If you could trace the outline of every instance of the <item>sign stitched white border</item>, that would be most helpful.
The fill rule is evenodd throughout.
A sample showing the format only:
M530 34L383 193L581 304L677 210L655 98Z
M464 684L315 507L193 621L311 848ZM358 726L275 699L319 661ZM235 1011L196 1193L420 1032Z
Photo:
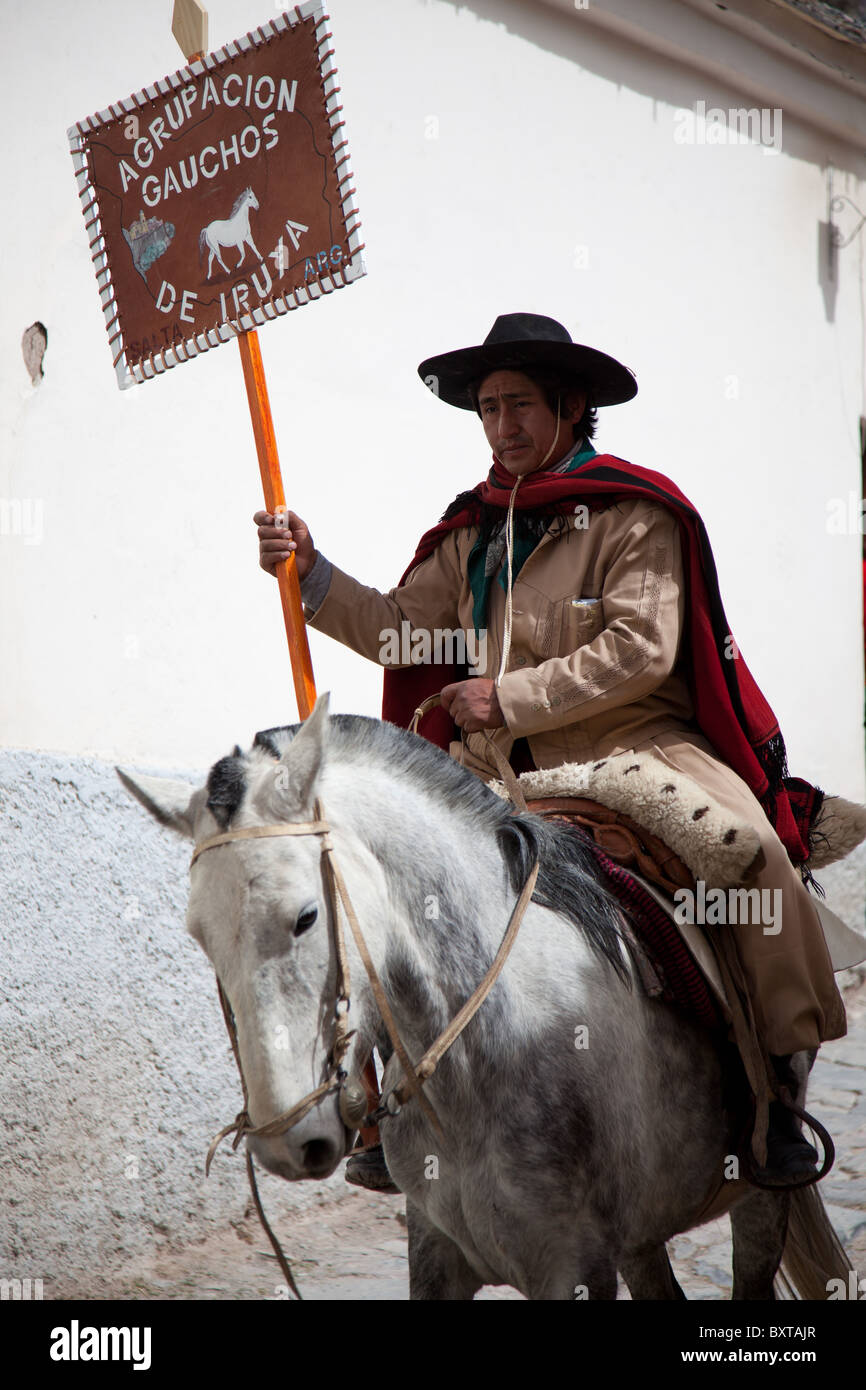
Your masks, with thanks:
M360 234L360 215L355 203L347 140L339 137L344 124L332 48L327 46L332 36L323 0L308 0L222 48L178 70L132 96L71 126L67 132L87 231L91 233L90 248L119 386L122 390L149 379L220 344L356 280L366 273ZM280 34L309 18L315 19L319 67L323 82L342 207L351 259L327 275L319 275L307 286L296 289L220 326L153 353L132 366L127 363L101 223L97 195L88 175L85 135L173 91L225 61Z

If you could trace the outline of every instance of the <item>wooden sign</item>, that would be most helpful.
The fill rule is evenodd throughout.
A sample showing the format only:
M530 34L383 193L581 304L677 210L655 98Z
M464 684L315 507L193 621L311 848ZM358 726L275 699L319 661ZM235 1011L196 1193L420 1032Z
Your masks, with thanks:
M366 272L327 18L320 0L311 0L70 129L69 138L119 386L140 382L360 277Z

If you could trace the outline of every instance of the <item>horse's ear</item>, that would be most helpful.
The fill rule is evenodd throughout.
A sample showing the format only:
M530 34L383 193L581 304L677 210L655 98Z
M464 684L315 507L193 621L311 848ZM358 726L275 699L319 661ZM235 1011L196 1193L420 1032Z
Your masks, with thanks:
M193 838L193 819L190 813L190 802L198 789L184 782L145 776L134 777L117 766L116 771L125 788L162 824L189 838Z
M291 793L300 800L301 806L311 806L314 796L314 787L321 769L327 736L329 713L329 693L325 693L317 699L315 707L283 754L281 762L286 771Z

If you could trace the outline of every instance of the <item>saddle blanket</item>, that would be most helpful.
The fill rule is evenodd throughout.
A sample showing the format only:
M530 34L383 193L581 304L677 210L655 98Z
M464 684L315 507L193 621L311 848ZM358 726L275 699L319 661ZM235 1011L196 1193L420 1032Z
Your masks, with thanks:
M648 994L679 1007L697 1023L708 1028L724 1028L730 1020L730 1011L714 953L702 926L678 920L672 899L641 875L614 862L584 829L572 824L571 832L582 837L604 874L609 888L623 908L637 940L630 943L643 987ZM814 904L824 932L834 971L850 968L866 959L866 937L850 928L823 903L816 899ZM650 960L640 960L641 951L645 951Z
M628 817L674 852L697 880L703 880L708 888L733 889L748 881L761 852L756 829L721 806L690 778L661 766L650 756L625 752L588 764L573 764L521 774L518 781L526 800L570 797L586 797ZM583 835L613 893L634 925L639 957L641 945L650 959L639 963L639 972L647 992L679 1006L699 1024L710 1027L725 1026L730 1016L714 953L701 927L674 919L674 901L635 869L614 862L592 835L571 821L572 833ZM866 837L866 808L841 798L827 796L818 828L824 838L808 864L819 869L845 856ZM813 901L824 932L834 969L840 971L866 959L866 937L850 928L817 898ZM502 782L492 782L489 789L508 798ZM544 814L555 814L551 806Z
M673 920L673 905L646 881L612 860L582 827L572 826L572 834L581 835L604 874L609 888L624 910L637 938L637 953L634 942L630 943L642 984L648 994L679 1007L697 1023L708 1028L718 1028L727 1024L729 1017L724 991L711 950L705 941L700 963L684 941L681 927ZM649 963L640 959L640 947L649 954ZM707 981L714 974L713 989ZM697 935L701 935L701 928L693 928Z

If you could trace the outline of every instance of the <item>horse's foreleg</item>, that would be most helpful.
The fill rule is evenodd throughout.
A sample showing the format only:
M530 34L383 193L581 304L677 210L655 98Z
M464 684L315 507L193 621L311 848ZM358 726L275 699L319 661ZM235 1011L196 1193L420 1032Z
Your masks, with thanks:
M247 244L250 246L259 261L263 261L263 257L259 252L250 234L246 239Z
M641 1252L620 1263L620 1272L629 1290L632 1300L682 1300L686 1297L673 1272L665 1246L661 1245Z
M617 1268L615 1260L606 1254L588 1259L582 1259L575 1270L569 1273L567 1278L561 1277L545 1280L542 1284L531 1287L529 1295L532 1300L615 1301L617 1297Z
M429 1222L421 1209L407 1198L408 1259L410 1282L410 1300L438 1300L471 1301L483 1282L471 1268L457 1245Z
M733 1279L732 1300L775 1300L774 1279L780 1264L785 1245L790 1199L789 1191L756 1190L731 1210L733 1255Z
M211 278L210 277L214 256L226 274L230 273L220 254L219 247L219 243L215 244L208 239L207 244L209 251L208 273L207 278Z
M617 1269L619 1252L609 1231L587 1219L574 1223L578 1233L576 1239L563 1237L558 1249L547 1248L535 1267L528 1272L525 1293L530 1300L589 1301L615 1301L617 1297Z

